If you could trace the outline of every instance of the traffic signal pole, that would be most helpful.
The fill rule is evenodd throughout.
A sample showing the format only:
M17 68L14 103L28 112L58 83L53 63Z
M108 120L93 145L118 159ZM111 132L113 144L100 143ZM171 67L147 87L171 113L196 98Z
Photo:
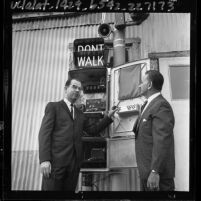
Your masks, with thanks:
M113 33L113 41L114 61L114 67L124 64L125 64L126 60L125 62L125 26L124 13L116 13L115 16L115 29Z
M113 49L114 53L113 62L114 60L113 67L115 67L124 64L125 64L126 61L125 56L125 27L124 13L115 13L115 29L113 32ZM123 182L127 180L126 178L128 174L129 173L125 170L121 169L116 169L111 176L110 181L110 185L111 191L122 191L127 190L126 186L127 186L126 182Z

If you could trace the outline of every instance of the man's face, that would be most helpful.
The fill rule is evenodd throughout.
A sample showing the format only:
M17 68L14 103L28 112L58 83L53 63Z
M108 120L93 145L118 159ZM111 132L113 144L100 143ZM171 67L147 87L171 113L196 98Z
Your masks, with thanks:
M72 103L74 103L80 96L80 94L82 86L80 82L76 80L72 79L70 85L67 87L65 87L65 97Z
M148 78L148 76L149 75L145 74L142 79L142 82L139 86L140 90L139 88L140 92L140 95L144 95L146 98L148 90L150 86L150 82Z

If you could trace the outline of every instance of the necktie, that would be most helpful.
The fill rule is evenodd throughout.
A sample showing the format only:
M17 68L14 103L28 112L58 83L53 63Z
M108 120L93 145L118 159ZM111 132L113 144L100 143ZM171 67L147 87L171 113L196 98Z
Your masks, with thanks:
M146 100L141 107L141 112L138 117L134 125L133 130L135 134L135 138L137 138L139 126L139 123L141 118L142 112L144 109L148 101Z
M146 100L143 104L141 108L141 115L148 101Z
M70 112L73 119L73 104L71 102L70 107L71 105L70 110Z

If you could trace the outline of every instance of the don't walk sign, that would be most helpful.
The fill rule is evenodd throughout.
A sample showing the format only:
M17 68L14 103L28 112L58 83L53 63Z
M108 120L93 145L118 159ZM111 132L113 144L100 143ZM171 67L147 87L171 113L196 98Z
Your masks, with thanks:
M76 39L74 42L74 63L77 68L92 67L104 67L104 39L102 38L88 38L86 39Z

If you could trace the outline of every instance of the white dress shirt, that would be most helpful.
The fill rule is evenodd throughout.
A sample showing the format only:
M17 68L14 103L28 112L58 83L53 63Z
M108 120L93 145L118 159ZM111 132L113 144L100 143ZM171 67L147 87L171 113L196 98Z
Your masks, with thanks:
M69 111L71 111L71 105L72 103L65 98L64 99L65 104L66 102L68 109L69 107ZM73 120L74 118L74 106L72 107L73 111Z
M147 100L148 101L144 109L143 110L141 116L143 113L146 109L152 100L154 99L162 93L159 92L157 93L156 93L150 96Z

